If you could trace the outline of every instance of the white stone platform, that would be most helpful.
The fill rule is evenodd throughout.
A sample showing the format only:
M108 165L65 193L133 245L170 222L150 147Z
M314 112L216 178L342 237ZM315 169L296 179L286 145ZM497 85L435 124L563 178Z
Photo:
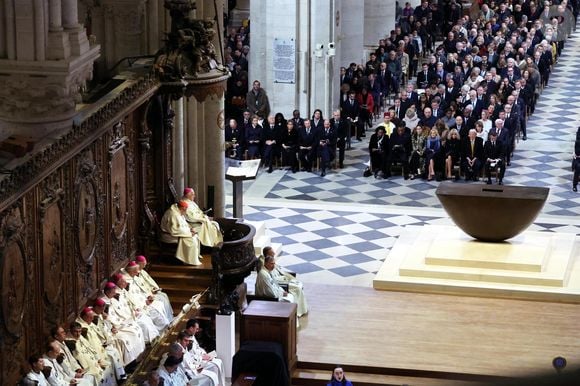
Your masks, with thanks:
M580 242L574 234L526 231L514 238L502 243L484 243L473 239L454 226L426 225L428 226L407 226L395 244L373 281L373 288L383 290L440 293L475 296L511 298L545 301L556 301L580 303Z

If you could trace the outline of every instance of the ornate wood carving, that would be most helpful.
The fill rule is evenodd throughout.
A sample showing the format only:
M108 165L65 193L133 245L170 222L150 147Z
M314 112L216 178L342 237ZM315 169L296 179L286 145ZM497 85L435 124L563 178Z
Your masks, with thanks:
M110 196L112 199L111 211L110 215L112 220L112 233L116 240L120 240L124 236L127 226L128 208L127 197L128 191L127 182L127 160L126 147L129 141L128 137L124 135L125 126L124 122L119 122L113 128L113 138L109 150L109 155L110 159L109 163L110 173Z
M64 253L63 228L63 216L62 209L64 193L59 180L60 174L58 172L43 182L44 197L40 203L39 208L40 232L43 279L44 296L46 301L51 305L57 304L61 292L63 277L63 257ZM55 307L50 307L53 312Z
M77 160L76 175L74 186L74 218L73 233L75 237L75 251L78 255L77 283L78 300L80 304L84 303L97 287L98 281L94 273L96 249L102 239L102 231L100 226L102 222L102 206L99 199L97 184L98 173L92 150L87 150L80 155Z
M126 264L128 258L137 252L138 230L144 215L141 210L146 199L160 207L165 199L166 183L157 184L157 178L171 176L171 148L171 118L163 107L159 96L146 100L157 88L156 82L147 80L136 83L87 117L48 149L32 156L31 160L0 182L0 384L15 384L26 369L25 359L31 354L42 350L50 327L73 320L86 302L96 294L100 285L113 271ZM157 120L154 125L145 125L146 104L156 105ZM152 235L146 234L140 237L146 242Z
M41 175L63 163L66 159L72 157L75 149L82 150L83 143L88 145L102 134L104 127L124 110L155 92L158 87L158 81L152 78L144 78L134 82L122 90L115 98L83 120L81 124L75 124L72 129L42 151L36 154L28 161L13 170L9 177L0 180L0 210L4 209L10 199L15 200L29 188L33 187Z
M2 297L1 302L2 320L4 328L12 337L17 338L21 336L23 332L23 327L22 323L26 304L27 279L27 275L23 234L25 226L23 221L20 207L14 207L6 213L0 221L0 249L1 275L2 281L0 285Z

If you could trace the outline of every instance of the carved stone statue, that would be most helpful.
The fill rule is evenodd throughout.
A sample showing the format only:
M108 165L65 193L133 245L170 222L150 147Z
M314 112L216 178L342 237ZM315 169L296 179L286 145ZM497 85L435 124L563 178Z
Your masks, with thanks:
M195 7L195 3L190 0L165 0L164 5L169 11L172 19L171 30L167 35L164 48L159 51L155 63L156 72L162 81L175 81L190 78L198 78L203 75L212 75L209 73L216 72L220 75L227 73L227 69L218 62L214 45L212 41L216 35L214 20L200 20L191 18L190 13Z

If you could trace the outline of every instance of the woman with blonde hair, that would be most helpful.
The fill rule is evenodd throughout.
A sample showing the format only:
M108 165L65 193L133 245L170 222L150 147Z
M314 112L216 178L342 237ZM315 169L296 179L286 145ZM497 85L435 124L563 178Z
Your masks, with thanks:
M425 165L428 172L428 176L427 180L431 181L435 175L435 156L440 150L441 145L440 138L439 134L436 128L432 128L426 141L425 150Z
M461 145L459 132L455 129L451 129L448 134L444 149L445 157L445 170L447 179L451 179L453 177L453 173L454 165L459 161Z

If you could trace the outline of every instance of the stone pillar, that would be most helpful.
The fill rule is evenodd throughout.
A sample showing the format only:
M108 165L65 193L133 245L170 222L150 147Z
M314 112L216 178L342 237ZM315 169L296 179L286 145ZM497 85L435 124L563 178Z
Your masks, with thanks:
M63 4L60 0L49 0L49 30L47 44L47 53L46 55L47 59L53 60L66 59L70 57L71 51L68 33L63 30L62 20Z
M348 1L343 1L339 19L340 28L339 33L340 48L339 62L337 70L342 66L347 66L352 62L361 63L364 57L363 32L364 28L360 27L364 25L365 16L364 11L365 8L356 2Z
M201 174L200 162L203 155L198 151L198 137L197 133L198 121L198 106L201 106L194 97L184 99L185 112L184 121L187 131L186 144L186 150L185 155L187 162L185 166L187 178L185 184L191 187L196 187L199 191ZM200 191L196 192L200 200L200 194L205 195L205 193ZM203 110L201 109L201 117L203 117ZM199 150L203 150L203 146L199 149Z
M162 44L161 39L159 32L159 21L158 19L163 17L163 7L159 10L159 4L157 0L148 0L147 17L148 44L148 53L152 54L156 53Z
M75 29L80 27L78 20L78 0L62 0L62 23L64 28L69 29Z
M376 48L379 40L389 36L390 32L395 26L395 0L364 0L364 43L365 47ZM366 57L365 62L369 59Z
M16 44L15 21L15 14L14 3L10 1L5 1L4 6L4 15L6 23L5 32L6 30L6 39L5 37L6 45L6 58L10 60L16 60Z
M207 187L213 186L214 190L214 203L213 208L215 217L224 217L225 213L225 170L224 147L225 138L224 135L224 100L223 94L218 96L214 95L208 96L204 103L204 143L205 155L204 160L205 166L204 170L205 178L205 185L203 188L207 190Z
M180 98L179 100L173 102L173 108L175 112L175 121L173 137L173 164L174 176L173 174L174 184L177 192L182 192L185 186L185 173L184 168L185 160L184 147L185 149L184 128L184 98Z
M62 13L61 0L49 0L49 32L58 31L63 31L62 22Z

